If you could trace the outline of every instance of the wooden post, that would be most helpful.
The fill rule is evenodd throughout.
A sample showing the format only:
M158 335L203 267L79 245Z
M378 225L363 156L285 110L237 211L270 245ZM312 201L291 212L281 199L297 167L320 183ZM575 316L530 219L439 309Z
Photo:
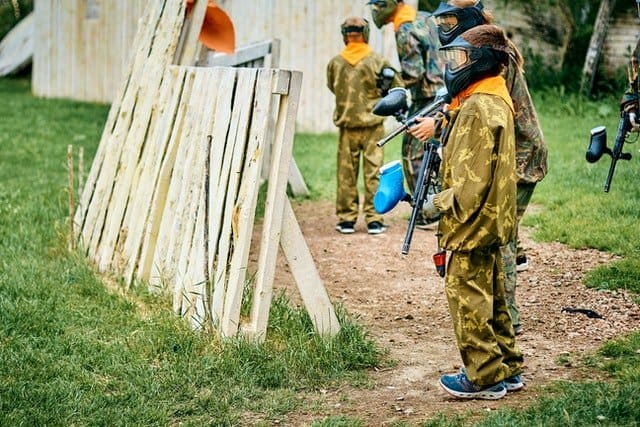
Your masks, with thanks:
M74 200L74 184L73 161L73 149L72 145L68 145L67 154L68 187L67 191L68 193L69 224L69 238L68 247L70 251L76 250L75 249L74 216L75 211Z

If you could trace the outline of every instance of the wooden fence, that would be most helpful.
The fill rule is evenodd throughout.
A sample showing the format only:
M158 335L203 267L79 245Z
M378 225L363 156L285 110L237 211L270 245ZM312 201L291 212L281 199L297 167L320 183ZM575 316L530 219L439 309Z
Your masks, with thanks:
M148 281L151 287L171 291L175 311L190 319L195 327L214 326L224 336L234 336L240 328L240 308L246 286L254 286L252 311L243 328L244 333L261 339L265 337L278 247L282 247L312 321L321 334L335 334L339 329L339 324L286 196L297 110L302 79L302 73L282 70L171 65L175 58L186 65L195 61L197 32L183 28L184 6L182 0L166 0L149 3L133 45L135 53L130 70L110 111L97 154L86 182L74 220L80 245L101 271L111 271L123 276L126 283L136 280ZM246 279L264 151L270 151L271 157L262 235L254 282ZM189 31L182 52L177 47L183 31Z

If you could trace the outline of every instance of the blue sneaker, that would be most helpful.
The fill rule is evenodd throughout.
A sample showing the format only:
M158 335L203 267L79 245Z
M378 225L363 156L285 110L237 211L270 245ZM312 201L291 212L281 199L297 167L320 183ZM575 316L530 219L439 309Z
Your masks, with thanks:
M450 394L459 398L496 400L505 396L507 392L507 389L503 381L490 386L481 386L471 383L464 372L460 372L456 374L446 375L441 376L439 381L441 386Z
M522 380L521 375L514 375L504 380L504 383L506 388L508 392L518 391L522 389L524 387L524 383Z

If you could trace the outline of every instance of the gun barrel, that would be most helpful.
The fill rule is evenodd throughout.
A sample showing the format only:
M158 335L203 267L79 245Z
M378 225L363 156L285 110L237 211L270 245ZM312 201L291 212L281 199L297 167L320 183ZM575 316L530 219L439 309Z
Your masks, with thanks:
M403 124L387 135L382 139L377 142L376 144L379 148L383 146L398 135L405 131L407 128L407 126Z

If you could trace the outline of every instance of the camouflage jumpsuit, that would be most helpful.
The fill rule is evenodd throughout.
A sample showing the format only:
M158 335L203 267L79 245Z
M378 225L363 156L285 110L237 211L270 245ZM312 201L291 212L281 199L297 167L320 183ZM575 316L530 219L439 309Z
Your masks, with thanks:
M362 155L364 185L365 189L363 211L367 225L374 221L383 222L382 216L374 211L373 198L378 187L379 177L379 169L384 160L383 149L375 143L384 136L383 117L374 115L370 112L381 97L376 85L378 75L383 67L391 67L387 59L372 51L353 66L340 55L335 56L327 65L327 85L336 98L336 105L333 116L334 124L339 127L339 141L337 153L337 172L336 213L340 221L357 222L359 208L359 197L357 185L360 157ZM393 86L403 86L397 74Z
M445 281L445 288L458 346L469 379L478 386L491 385L521 372L523 357L517 345L505 297L504 278L499 248L514 236L516 224L516 195L515 150L512 111L504 100L494 95L474 93L459 108L452 111L443 140L443 156L441 168L443 190L435 196L433 202L441 213L440 226L440 245L450 252Z
M542 131L539 125L536 111L531 98L524 75L512 57L504 75L509 92L513 102L515 113L515 131L517 186L517 215L516 234L506 245L501 248L506 278L505 286L508 304L514 327L521 324L516 302L516 257L522 249L518 247L517 229L520 221L525 212L537 183L543 179L547 172L547 150Z
M635 100L635 109L638 110L638 96L640 92L638 77L639 66L640 62L640 39L639 37L635 48L631 55L629 64L628 69L628 76L629 86L627 92L623 98L623 102L626 99L631 99Z
M402 76L405 86L410 91L412 102L409 113L414 113L432 102L438 88L444 87L442 72L444 68L438 50L440 46L436 24L430 14L418 11L415 21L402 23L398 28L395 34L397 49L402 71ZM418 178L418 174L424 151L424 143L406 133L403 138L402 147L403 170L409 190L413 193Z

